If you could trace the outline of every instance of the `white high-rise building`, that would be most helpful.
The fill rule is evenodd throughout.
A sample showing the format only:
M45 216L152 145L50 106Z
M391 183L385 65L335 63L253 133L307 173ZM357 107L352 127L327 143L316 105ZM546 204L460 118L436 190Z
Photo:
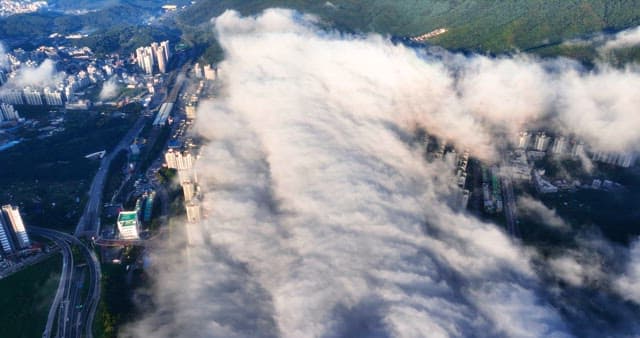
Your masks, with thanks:
M162 73L166 73L170 55L169 46L169 41L164 41L160 43L154 42L149 46L145 47L140 47L136 49L136 58L138 66L148 74L153 74L157 64L157 69Z
M195 190L195 185L192 181L188 180L184 181L182 181L181 184L183 190L184 196L184 201L186 202L190 202L195 196L196 191Z
M154 60L153 49L150 47L140 47L136 49L136 59L139 67L143 69L147 74L153 74Z
M213 67L210 65L205 65L203 69L204 74L204 78L207 80L212 80L210 81L216 80L217 76L217 69Z
M186 204L187 220L190 223L197 223L200 221L201 217L201 211L200 204L196 202L193 201Z
M636 159L636 155L632 153L621 153L616 162L617 165L622 167L627 168L631 166L635 163Z
M170 148L165 154L165 161L168 168L180 170L187 170L192 169L193 165L194 159L192 155L189 151L176 151Z
M23 90L23 94L27 105L41 105L43 104L42 97L40 90L30 87L25 87Z
M185 108L186 114L187 119L192 120L194 120L196 117L197 106L194 104L191 103L187 104Z
M584 147L584 143L580 142L575 142L572 147L571 151L571 155L574 157L577 157L582 156L585 154Z
M170 49L169 42L170 41L166 40L160 43L160 44L163 48L165 63L168 63L169 60L171 55L170 53Z
M197 78L203 78L203 70L199 63L196 63L193 68L194 76Z
M0 103L0 122L7 121L18 120L20 117L18 113L15 109L11 104L4 103Z
M52 89L48 87L44 89L44 95L47 105L54 106L60 106L64 104L63 101L63 95L61 91L53 89Z
M20 105L24 104L23 96L21 91L15 89L11 89L13 90L6 91L0 94L0 101L7 103L16 105Z
M10 238L10 231L3 221L1 216L0 218L0 245L2 249L5 254L9 254L13 252L13 247Z
M560 136L555 138L552 146L551 151L554 154L563 154L566 150L567 142L565 137Z
M519 133L518 142L518 148L525 149L529 146L531 135L529 132L524 131Z
M21 249L29 248L31 244L18 208L10 205L6 205L2 207L2 211L4 218L8 224L11 228L17 240L17 246Z
M549 138L544 132L541 132L536 135L534 146L535 150L540 151L545 151L546 147L547 147Z
M169 149L165 154L165 162L168 168L175 169L177 168L177 164L176 153L177 152L172 149Z
M160 46L156 49L155 53L157 61L158 66L158 70L162 73L166 73L166 65L167 61L165 58L166 55L164 51L164 46Z

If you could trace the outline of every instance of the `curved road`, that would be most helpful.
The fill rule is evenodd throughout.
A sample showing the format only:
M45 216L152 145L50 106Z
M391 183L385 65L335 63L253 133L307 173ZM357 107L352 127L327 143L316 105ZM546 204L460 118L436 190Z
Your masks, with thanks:
M71 248L67 242L42 234L40 235L53 241L62 249L63 263L59 284L52 304L49 311L45 330L43 334L43 338L48 338L51 336L51 332L56 317L56 313L59 312L62 300L69 289L73 271L73 256L71 250Z
M72 235L62 232L33 226L28 228L30 232L53 240L64 248L63 255L71 257L63 262L63 272L56 296L52 305L43 337L50 337L56 311L58 315L58 332L56 336L63 337L79 337L83 335L92 337L93 318L94 318L100 296L100 278L101 272L98 260L94 252L81 241ZM73 255L71 251L71 245L78 247L88 267L90 280L89 289L84 301L75 296L79 294L78 287L80 283L73 281ZM83 305L80 309L77 305Z

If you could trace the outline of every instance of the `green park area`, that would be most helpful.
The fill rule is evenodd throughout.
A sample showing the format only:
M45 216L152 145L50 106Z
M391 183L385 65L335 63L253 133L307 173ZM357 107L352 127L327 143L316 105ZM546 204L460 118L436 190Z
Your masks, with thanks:
M0 307L5 309L0 317L0 337L41 337L46 324L48 312L58 286L62 261L61 256L57 254L41 262L4 279L0 280Z

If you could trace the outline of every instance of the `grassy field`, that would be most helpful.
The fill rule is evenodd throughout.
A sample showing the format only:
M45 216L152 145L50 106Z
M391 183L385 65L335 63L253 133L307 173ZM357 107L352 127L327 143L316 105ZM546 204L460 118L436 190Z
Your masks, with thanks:
M48 311L57 288L61 266L61 258L59 254L0 281L0 327L0 337L41 337L46 323Z

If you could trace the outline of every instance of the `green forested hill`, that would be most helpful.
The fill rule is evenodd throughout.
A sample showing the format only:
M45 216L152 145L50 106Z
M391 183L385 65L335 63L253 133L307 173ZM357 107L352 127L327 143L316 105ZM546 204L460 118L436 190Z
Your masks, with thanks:
M324 1L312 0L200 0L181 15L183 24L200 24L223 12L227 8L237 9L244 14L253 14L269 7L285 7L313 13L339 28L355 31L373 31L403 36L417 35L442 27L450 30L433 41L448 48L481 51L501 52L536 48L556 43L563 40L605 30L619 30L640 24L640 0L478 0L371 0L365 1L343 0Z

